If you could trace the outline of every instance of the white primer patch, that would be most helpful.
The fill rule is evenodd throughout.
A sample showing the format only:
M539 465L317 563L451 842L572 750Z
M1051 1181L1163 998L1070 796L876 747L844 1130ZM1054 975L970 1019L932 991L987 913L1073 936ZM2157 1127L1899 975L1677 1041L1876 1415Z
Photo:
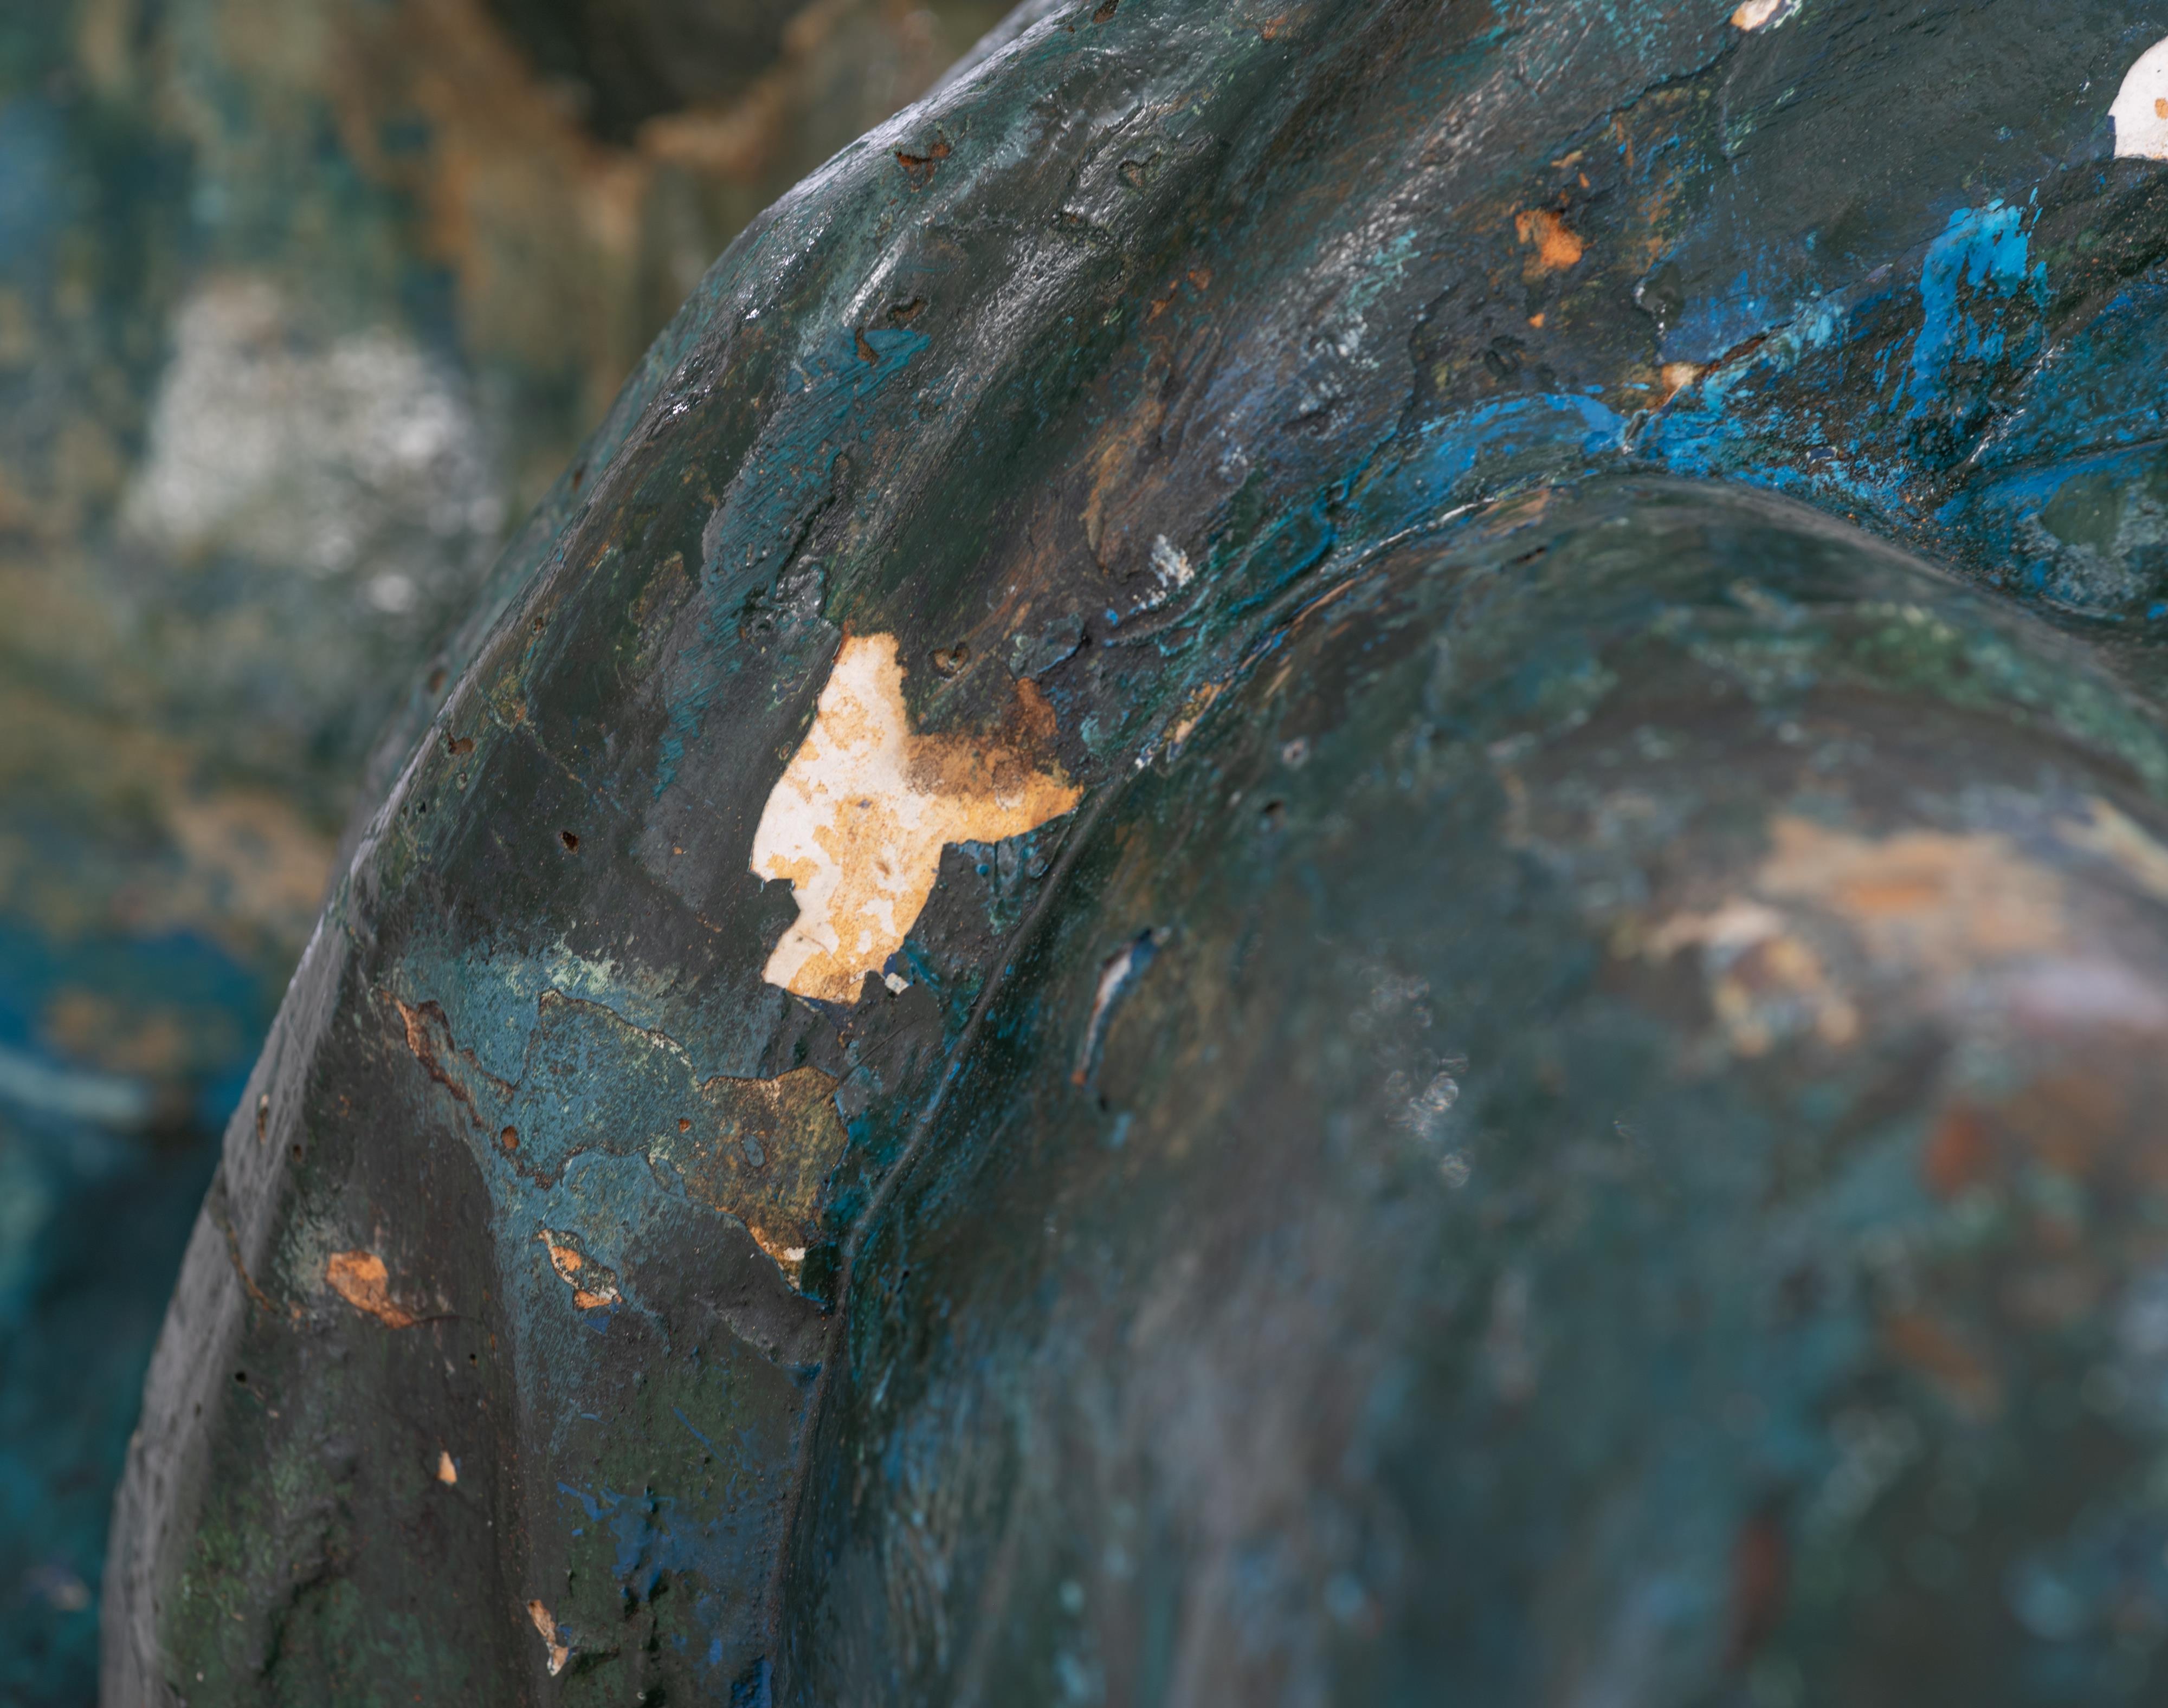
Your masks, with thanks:
M2115 128L2115 154L2118 158L2168 159L2168 39L2147 50L2129 68L2109 112Z
M896 640L892 635L847 636L817 703L814 723L764 806L752 850L751 869L762 878L789 880L800 911L763 968L763 979L801 995L840 1003L856 1001L864 974L879 973L915 924L933 890L943 846L1018 835L1073 809L1081 794L1056 769L1044 770L997 738L915 735L909 730Z

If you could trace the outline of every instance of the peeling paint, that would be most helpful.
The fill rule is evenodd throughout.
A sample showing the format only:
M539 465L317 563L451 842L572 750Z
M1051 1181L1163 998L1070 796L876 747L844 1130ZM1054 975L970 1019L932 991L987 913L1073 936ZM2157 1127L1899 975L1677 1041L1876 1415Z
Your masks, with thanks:
M2128 69L2109 111L2115 129L2115 154L2118 158L2168 159L2168 39L2148 49Z
M942 848L950 843L994 841L1025 832L1072 810L1081 794L1060 772L997 739L914 735L909 729L895 638L884 634L847 638L819 698L814 723L765 804L754 840L751 868L762 878L789 880L800 911L763 968L763 979L798 995L842 1004L856 1000L865 974L877 973L903 942L933 891Z
M1743 31L1752 33L1775 27L1787 21L1798 9L1799 0L1746 0L1731 14L1730 24Z
M419 1319L392 1301L388 1287L388 1271L381 1256L364 1249L332 1254L327 1261L325 1274L326 1284L358 1310L375 1317L392 1330L412 1327Z
M550 1262L560 1278L574 1289L573 1302L580 1309L591 1310L611 1308L622 1302L614 1272L587 1258L575 1242L577 1237L544 1228L536 1236L547 1249Z
M528 1615L545 1643L548 1657L548 1673L552 1677L559 1676L569 1661L571 1651L568 1644L562 1641L555 1619L545 1604L538 1599L528 1603Z
M1515 215L1514 227L1520 243L1534 250L1525 263L1524 273L1531 280L1552 273L1568 270L1580 263L1586 252L1586 242L1566 227L1559 214L1545 210L1527 210Z

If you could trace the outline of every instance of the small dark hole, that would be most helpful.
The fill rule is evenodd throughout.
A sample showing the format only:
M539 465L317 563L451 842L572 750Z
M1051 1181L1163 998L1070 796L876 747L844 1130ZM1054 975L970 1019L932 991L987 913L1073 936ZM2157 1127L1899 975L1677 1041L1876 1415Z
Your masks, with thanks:
M440 666L431 671L427 682L427 691L432 694L440 692L447 679L447 671Z
M945 679L955 677L968 663L970 655L969 646L959 640L953 648L933 650L932 661L938 674Z
M1092 13L1093 22L1103 24L1111 20L1116 14L1119 0L1102 0L1102 3Z
M1261 810L1258 818L1258 829L1262 834L1273 835L1278 833L1283 828L1285 817L1284 804L1278 800L1273 800L1267 803Z
M586 464L583 463L576 466L571 474L571 490L577 493L583 485L587 470Z
M292 1155L296 1159L300 1159L303 1154L302 1145L296 1143L292 1146Z
M248 1379L245 1371L236 1371L235 1376L236 1382L246 1385Z
M680 1118L678 1124L680 1132L688 1132L691 1127L691 1123L688 1119Z
M468 1355L468 1361L471 1366L478 1363L477 1355L470 1352Z
M579 837L574 833L567 830L561 831L561 839L567 851L577 852L579 846Z
M463 756L472 751L475 745L474 738L467 737L454 738L448 735L446 739L447 753L454 756Z

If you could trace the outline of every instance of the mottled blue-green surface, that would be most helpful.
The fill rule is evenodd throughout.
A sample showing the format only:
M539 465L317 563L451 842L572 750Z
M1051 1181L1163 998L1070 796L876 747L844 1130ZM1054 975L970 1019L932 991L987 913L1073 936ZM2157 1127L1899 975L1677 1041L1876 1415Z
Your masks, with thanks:
M2116 157L2106 114L2124 68L2168 29L2161 6L1803 4L1749 32L1719 3L1120 4L1037 11L975 71L829 162L725 253L499 567L306 957L235 1125L168 1318L114 1530L109 1701L1137 1702L2008 1703L2146 1700L2168 1625L2160 1495L2168 751L2155 690L2147 290L2168 255L2165 169ZM954 845L904 945L848 1006L790 996L761 973L798 903L749 870L754 830L846 634L895 636L913 727L1072 778L1077 810L999 846Z

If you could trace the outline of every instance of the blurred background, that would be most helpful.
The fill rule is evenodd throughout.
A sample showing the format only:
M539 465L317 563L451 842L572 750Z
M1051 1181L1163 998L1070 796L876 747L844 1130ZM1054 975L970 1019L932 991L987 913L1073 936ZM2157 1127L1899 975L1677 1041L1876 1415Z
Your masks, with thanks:
M925 90L1005 8L967 0L0 0L0 1703L77 1706L95 1700L97 1597L109 1504L167 1293L228 1117L318 907L375 737L476 591L500 545L602 414L641 351L736 231L810 167Z

